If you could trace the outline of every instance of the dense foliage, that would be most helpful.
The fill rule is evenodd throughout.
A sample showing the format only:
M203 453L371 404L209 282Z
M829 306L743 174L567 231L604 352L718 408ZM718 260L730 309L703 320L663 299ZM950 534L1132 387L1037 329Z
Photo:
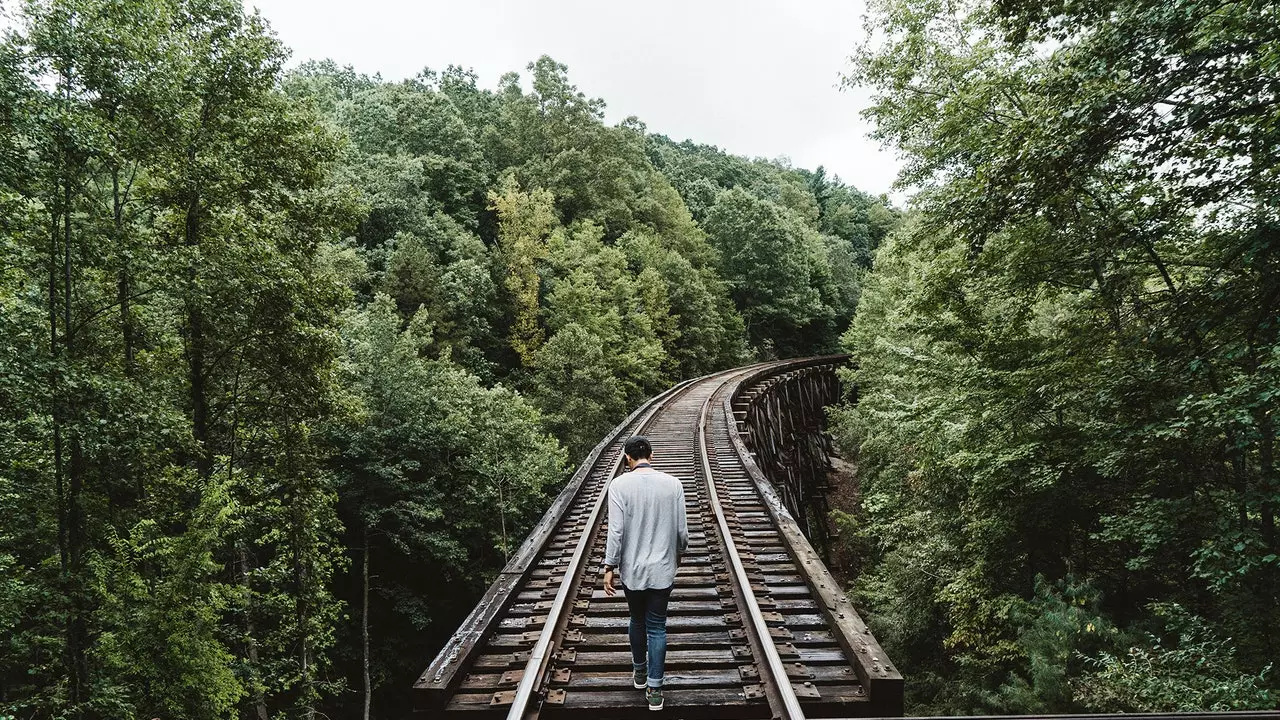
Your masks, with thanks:
M513 73L490 91L458 67L392 83L320 62L284 74L285 50L260 19L232 0L28 0L0 46L0 717L231 718L397 716L408 687L546 505L571 464L635 403L675 381L761 356L829 351L848 325L869 258L898 218L887 205L827 176L648 134L637 120L606 126L601 104L571 86L564 67L545 57L532 64L528 87Z
M855 591L906 677L915 714L1274 708L1280 683L1272 663L1280 654L1280 477L1276 464L1276 412L1280 389L1280 8L1272 2L1181 0L1055 3L876 0L870 19L877 36L856 55L849 81L872 89L878 134L906 152L905 181L921 188L916 217L880 249L845 346L858 356L859 403L838 413L841 436L862 454L862 506L856 540L867 561Z

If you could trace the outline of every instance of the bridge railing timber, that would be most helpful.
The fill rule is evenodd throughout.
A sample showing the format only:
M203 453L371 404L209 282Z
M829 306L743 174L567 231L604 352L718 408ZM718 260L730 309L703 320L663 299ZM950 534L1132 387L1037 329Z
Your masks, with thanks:
M747 390L735 396L734 411L738 430L757 463L781 496L784 504L816 549L829 561L831 537L828 527L828 503L830 460L833 450L831 438L826 432L827 420L825 408L841 398L840 380L823 357L815 364L780 374L769 375L746 385ZM847 361L847 356L833 356L838 363Z
M748 399L772 378L818 377L833 370L842 357L773 362L721 372L681 384L646 403L611 432L591 453L455 635L415 683L415 702L429 717L590 718L649 716L641 693L631 688L625 600L604 594L599 574L607 525L602 511L609 483L620 469L622 442L642 431L654 445L656 466L682 480L691 541L678 569L668 613L667 711L675 717L788 718L893 715L902 713L901 679L824 566L740 439L733 404Z

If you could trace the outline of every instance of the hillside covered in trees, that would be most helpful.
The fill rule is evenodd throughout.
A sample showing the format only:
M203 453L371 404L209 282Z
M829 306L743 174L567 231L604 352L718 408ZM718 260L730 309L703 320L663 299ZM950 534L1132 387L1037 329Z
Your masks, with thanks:
M880 248L845 346L858 359L859 402L837 414L844 447L861 452L861 510L841 519L862 566L854 596L907 680L908 711L919 715L1276 708L1280 690L1280 480L1275 459L1280 363L1280 8L1275 2L1172 0L1073 2L874 0L868 21L878 37L856 54L847 81L873 91L869 119L908 159L903 180L919 188L911 221Z
M848 327L871 256L899 220L899 212L833 177L649 133L637 119L606 126L601 103L575 90L564 66L545 56L490 90L457 66L394 83L319 61L285 73L286 54L264 20L230 0L36 0L22 5L0 48L0 718L240 718L397 716L410 683L472 604L576 463L632 405L681 379L760 358L830 352Z

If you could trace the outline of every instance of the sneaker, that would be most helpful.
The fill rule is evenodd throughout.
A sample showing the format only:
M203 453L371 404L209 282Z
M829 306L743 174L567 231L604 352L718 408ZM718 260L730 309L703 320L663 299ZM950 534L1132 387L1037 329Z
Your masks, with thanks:
M636 689L645 689L647 684L647 669L643 668L633 670L633 687Z
M657 711L663 709L663 697L661 688L646 687L646 700L650 711Z

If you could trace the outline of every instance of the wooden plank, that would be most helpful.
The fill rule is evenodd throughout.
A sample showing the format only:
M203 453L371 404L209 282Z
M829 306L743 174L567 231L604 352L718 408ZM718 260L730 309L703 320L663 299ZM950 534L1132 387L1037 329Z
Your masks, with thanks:
M741 663L736 660L733 652L727 647L694 650L668 649L666 660L666 668L679 669L692 667L727 666L737 667ZM578 651L574 667L582 671L589 669L601 669L613 667L626 669L632 667L631 655L629 651Z
M718 615L723 613L721 603L713 588L710 588L710 599L704 600L670 600L667 611L669 616L702 615ZM591 612L595 617L616 616L626 619L628 615L627 605L620 603L609 604L596 602L603 597L603 592L599 591L600 598L593 592L591 600Z
M765 705L762 700L747 700L740 686L735 688L664 689L664 711L669 712L683 708L709 708L738 707L750 705ZM590 691L581 690L568 693L565 704L565 709L581 709L608 710L610 716L629 707L638 707L646 710L643 693L634 689ZM686 717L681 712L677 717Z
M729 668L709 668L691 669L665 673L664 688L723 687L741 688L742 680L737 667ZM634 689L632 685L633 674L628 670L618 671L581 671L575 667L569 682L565 687L571 692L582 689L603 690ZM502 676L497 674L474 674L466 677L460 686L461 690L483 691L498 687Z
M718 629L708 630L701 628L688 632L668 632L668 647L673 650L677 648L688 649L700 649L708 647L722 647L730 645L729 628L721 624ZM588 631L584 633L584 641L575 644L575 648L580 650L609 648L616 649L629 648L628 635L624 632L597 633ZM499 647L515 651L520 643L518 634L508 636L496 636L489 642L489 647ZM834 642L828 633L828 642ZM526 647L530 644L524 643Z
M744 682L737 666L727 667L694 667L665 672L663 688L678 689L697 687L741 687ZM824 696L854 695L853 687L861 688L847 667L823 666L805 666L805 674L790 674L794 682L811 682L822 690ZM566 686L569 691L577 689L611 690L618 689L633 689L631 670L582 670L576 664ZM460 684L459 691L494 692L497 688L509 686L500 673L477 673L467 675ZM866 701L865 693L859 697L859 701ZM830 692L823 688L833 688Z
M717 626L724 626L722 614L697 616L691 615L669 615L667 621L667 628L669 633L674 628L681 628ZM584 629L604 629L625 630L628 626L629 618L625 616L588 616L584 625ZM813 619L819 619L821 616L814 615ZM719 613L725 613L722 609Z

